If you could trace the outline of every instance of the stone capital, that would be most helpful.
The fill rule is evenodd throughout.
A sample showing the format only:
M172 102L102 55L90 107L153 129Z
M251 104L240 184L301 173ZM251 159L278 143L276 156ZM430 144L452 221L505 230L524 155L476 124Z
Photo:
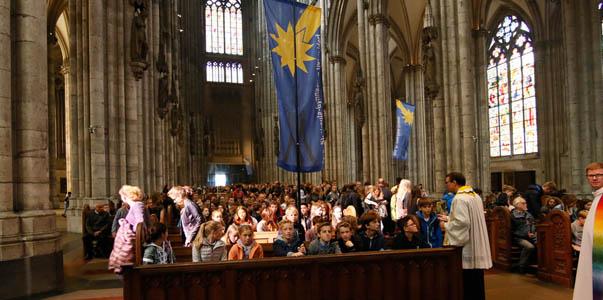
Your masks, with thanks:
M423 65L421 64L408 64L403 67L403 71L419 71L423 69Z
M382 24L386 26L387 27L389 27L389 22L387 16L387 15L380 13L376 14L374 14L369 16L368 20L370 25Z
M70 72L70 67L69 63L65 63L60 67L59 72L62 75L68 75Z
M488 30L483 28L484 27L478 27L480 28L476 28L472 29L472 36L475 38L487 38L489 33L489 31Z

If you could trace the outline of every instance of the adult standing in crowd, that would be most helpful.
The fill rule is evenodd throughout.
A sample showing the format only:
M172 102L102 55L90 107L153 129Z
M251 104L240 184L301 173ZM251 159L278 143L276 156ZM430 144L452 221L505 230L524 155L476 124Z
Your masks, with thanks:
M440 215L440 221L446 222L445 225L446 236L445 244L462 247L462 260L464 292L464 299L469 299L474 300L485 299L484 270L492 267L491 256L482 200L473 190L470 186L466 186L466 179L461 173L453 172L446 175L445 182L449 192L455 193L451 209L450 216Z
M603 194L603 162L594 162L586 166L586 177L593 190L594 197L592 207L587 216L583 230L581 248L573 297L574 300L582 300L603 299L603 244L601 244L603 237L603 203L600 201ZM594 239L598 239L596 245Z

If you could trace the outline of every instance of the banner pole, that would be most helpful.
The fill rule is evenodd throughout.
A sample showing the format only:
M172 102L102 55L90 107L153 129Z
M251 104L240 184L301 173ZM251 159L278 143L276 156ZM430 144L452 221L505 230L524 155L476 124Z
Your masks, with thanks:
M296 27L297 23L296 10L296 5L295 2L292 6L293 14L293 29L294 33L293 37L294 53L294 75L295 111L296 140L296 149L297 183L297 188L296 207L298 211L298 218L297 222L301 227L301 174L300 170L301 164L300 150L301 148L300 144L299 129L299 106L298 95L297 56L297 34Z

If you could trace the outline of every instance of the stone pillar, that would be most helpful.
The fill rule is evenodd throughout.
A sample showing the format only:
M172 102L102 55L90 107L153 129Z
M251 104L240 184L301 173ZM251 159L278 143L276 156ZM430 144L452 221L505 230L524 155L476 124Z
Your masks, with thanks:
M107 185L108 176L107 171L107 163L108 149L105 148L105 141L108 136L108 132L106 119L107 97L107 93L105 89L106 53L107 44L106 39L106 4L102 1L98 0L89 2L88 7L89 30L87 55L89 64L89 109L90 115L89 120L90 133L89 131L90 161L90 177L85 180L90 186L90 197L104 199L108 196Z
M487 30L479 29L473 30L474 43L475 67L476 96L476 111L479 116L488 116L488 106L484 100L488 98L487 83L487 76L486 71L488 64L488 60L486 56L487 48ZM477 118L477 154L481 159L476 160L476 180L483 191L491 191L490 162L489 125L487 118ZM442 184L442 189L445 188Z
M0 289L6 298L21 297L58 288L62 285L62 258L59 235L56 230L55 215L49 200L48 144L47 85L47 62L46 1L13 1L10 9L11 1L1 0L0 5L0 94L0 112L2 116L0 126L4 146L0 150L0 157L3 170L0 175L4 179L1 187L10 202L0 201L0 262ZM5 161L7 154L13 157L12 165Z
M329 159L329 163L330 169L326 179L331 180L340 180L345 171L351 167L351 163L340 163L343 161L348 161L344 155L343 149L344 145L344 134L349 136L349 132L342 130L349 123L349 115L343 113L347 102L345 98L347 94L344 88L345 82L345 75L344 73L346 61L342 56L334 55L330 57L330 66L329 70L332 70L329 89L331 92L331 98L329 98L325 109L328 116L327 121L329 130L328 135L328 139L329 151L324 151L330 154Z
M64 79L65 103L65 139L67 143L65 148L66 162L67 191L71 191L73 196L73 190L74 184L73 180L74 170L76 164L73 160L74 156L72 153L72 145L71 140L75 138L74 135L74 130L71 118L72 116L72 112L71 85L69 73L70 71L69 63L69 59L66 59L61 67L60 72Z
M477 136L476 128L479 117L476 110L477 106L474 85L474 58L471 54L471 49L473 46L473 40L471 36L471 6L468 1L455 1L457 14L456 23L457 37L459 41L458 50L458 62L459 66L458 87L460 91L459 108L458 112L461 119L462 132L461 134L462 156L460 157L462 161L462 170L469 184L476 185L480 185L476 180L477 173L476 162L478 159L476 149L478 137Z
M0 214L11 212L13 209L13 162L12 126L11 81L12 72L11 65L11 11L10 13L11 0L1 0L0 3L0 138L3 142L0 148L0 193L5 196L0 199ZM4 228L4 217L0 217L0 222ZM19 229L15 225L13 230Z
M368 148L368 153L363 155L369 159L370 163L368 167L368 177L363 180L374 181L379 177L383 177L391 183L393 179L393 164L391 152L393 143L392 134L392 103L390 85L390 71L389 56L387 52L388 30L386 1L375 1L370 3L370 16L368 17L367 46L366 58L368 74L367 79L367 116L366 125L368 126L367 139L363 139L362 143Z
M423 68L421 65L409 65L405 67L404 72L407 101L415 106L415 112L409 152L409 170L410 180L415 184L421 184L426 188L432 186L433 179L430 173L428 158L427 135L428 130L427 122L428 108L425 104Z

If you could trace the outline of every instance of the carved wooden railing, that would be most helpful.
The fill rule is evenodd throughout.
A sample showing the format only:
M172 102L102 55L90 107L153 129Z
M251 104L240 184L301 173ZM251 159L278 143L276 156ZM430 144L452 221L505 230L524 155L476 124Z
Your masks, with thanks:
M567 212L555 210L548 214L543 222L537 225L537 234L538 242L537 246L538 260L538 278L542 280L557 283L568 287L572 287L574 282L573 269L573 250L571 246L571 222Z
M461 248L454 247L422 250L405 250L353 253L336 255L293 258L268 258L249 261L231 261L212 263L193 263L169 265L124 266L124 299L218 299L222 300L239 299L304 299L410 299L414 300L435 299L455 300L463 298L462 281Z

